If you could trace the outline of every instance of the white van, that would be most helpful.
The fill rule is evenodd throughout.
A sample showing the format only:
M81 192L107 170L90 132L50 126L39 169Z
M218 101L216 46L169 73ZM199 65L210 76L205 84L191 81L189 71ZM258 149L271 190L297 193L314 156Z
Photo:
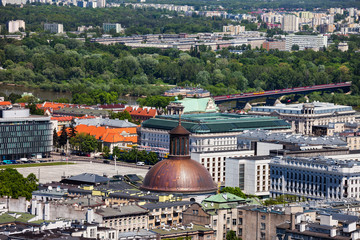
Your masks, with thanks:
M144 166L146 164L143 162L137 162L136 165L139 166Z

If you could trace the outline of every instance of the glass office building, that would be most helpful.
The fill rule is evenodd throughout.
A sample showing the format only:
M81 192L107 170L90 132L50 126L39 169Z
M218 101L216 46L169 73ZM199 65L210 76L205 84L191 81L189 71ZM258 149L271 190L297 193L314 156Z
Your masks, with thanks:
M29 109L12 109L8 110L0 110L0 154L1 160L14 160L22 158L32 158L30 157L40 158L49 156L52 148L52 129L50 119L50 117L40 116L31 116L29 113Z

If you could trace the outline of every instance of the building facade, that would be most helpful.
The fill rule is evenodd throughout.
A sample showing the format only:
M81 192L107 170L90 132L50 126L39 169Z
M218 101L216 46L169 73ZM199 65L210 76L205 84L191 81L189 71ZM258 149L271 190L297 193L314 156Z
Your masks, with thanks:
M286 32L298 32L299 30L299 18L295 15L290 15L288 14L283 16L282 21L281 29Z
M121 26L121 24L117 23L103 23L103 28L104 32L110 32L112 30L116 31L114 32L116 33L120 33L124 31L124 30Z
M11 33L19 32L20 30L25 31L25 22L22 20L17 20L13 21L9 21L8 24L8 32Z
M219 183L223 184L225 183L226 173L226 158L254 156L254 151L252 150L244 150L238 151L234 150L236 151L227 151L205 152L192 152L191 154L191 158L196 161L200 162L210 173L213 179L213 181Z
M241 158L227 158L226 161L225 182L225 186L232 187L238 187L245 193L251 195L255 195L259 197L268 197L270 188L270 169L269 165L271 158L267 156L253 156L255 157Z
M272 117L268 118L260 118L256 116L242 115L219 113L208 113L204 114L187 114L182 116L182 125L191 133L190 138L190 152L204 152L227 151L236 151L238 148L238 136L245 130L250 128L253 129L267 129L273 131L291 131L290 126L287 122ZM169 149L169 131L177 125L179 117L179 115L163 115L144 121L140 129L140 143L142 146L157 147Z
M312 134L312 127L315 125L326 125L332 122L355 122L355 115L356 111L350 106L336 105L332 103L316 102L311 103L305 103L285 105L286 104L278 104L274 106L265 106L253 107L249 113L252 114L266 116L276 116L281 119L291 122L293 131L297 133L308 135Z
M62 33L64 32L63 28L63 24L51 23L45 23L44 26L44 31L49 31L51 33L56 33L54 34Z
M49 117L41 116L33 116L29 114L29 109L12 109L8 110L0 110L0 154L1 160L14 160L22 158L29 158L33 157L40 158L49 156L52 149L52 125Z
M287 51L291 51L293 46L294 45L295 45L299 46L299 50L302 50L311 49L315 51L325 48L328 46L327 41L327 36L323 35L297 35L291 34L286 36L285 37L285 50Z
M327 199L336 200L348 198L360 198L359 192L360 188L360 166L359 162L351 160L336 160L328 158L292 158L288 157L284 158L273 158L269 164L270 168L271 185L270 192L271 196L275 198L284 194L296 196L300 199L313 199L318 200Z

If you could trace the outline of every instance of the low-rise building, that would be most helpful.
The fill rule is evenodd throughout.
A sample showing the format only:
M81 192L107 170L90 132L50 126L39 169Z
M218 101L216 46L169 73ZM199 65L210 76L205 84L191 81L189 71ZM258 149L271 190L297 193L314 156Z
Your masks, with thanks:
M171 226L175 226L182 223L182 212L186 209L191 205L191 202L185 201L177 201L173 202L153 203L148 203L141 206L149 211L148 226L149 229L153 229L166 226L167 225Z
M279 224L276 228L276 234L279 240L294 239L304 240L313 239L334 239L349 240L358 239L360 236L359 224L358 223L360 217L356 216L336 213L326 212L319 213L318 211L306 211L306 212L293 215L290 221Z
M140 108L142 107L133 107L130 106L126 107L124 111L130 112L129 113L130 115L133 120L140 121L144 121L153 118L157 115L157 110L154 108L146 107Z
M181 100L176 99L175 101L171 101L167 107L167 110L169 115L182 114L186 114L207 113L214 113L218 112L219 109L215 103L214 99L210 97L207 97L203 98L185 98Z
M117 23L103 23L103 28L104 32L108 32L107 33L111 31L114 31L114 33L120 33L124 31L124 28L122 28L121 24Z
M210 240L214 240L214 230L208 226L197 225L193 224L188 224L190 225L184 225L176 227L166 227L162 229L154 229L151 231L157 234L159 238L157 239L186 239L201 240L205 239Z
M94 210L90 208L87 213L87 219L89 223L95 222L99 223L101 227L102 226L115 229L120 232L137 231L141 229L146 229L148 225L148 210L136 205L124 205L126 206L121 206L117 208L102 208Z
M303 208L299 206L275 207L263 207L245 206L241 206L236 210L238 218L237 235L242 238L240 239L247 240L259 239L264 240L271 240L276 238L277 234L277 227L278 225L290 220L292 215L297 214L303 212Z

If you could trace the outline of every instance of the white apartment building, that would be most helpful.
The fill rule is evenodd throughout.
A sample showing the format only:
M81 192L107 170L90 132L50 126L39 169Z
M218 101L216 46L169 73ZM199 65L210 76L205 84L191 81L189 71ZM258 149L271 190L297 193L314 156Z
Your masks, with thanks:
M278 118L286 120L292 124L292 128L295 133L298 133L308 135L312 134L312 126L317 125L328 125L329 123L344 122L355 122L355 115L356 111L350 106L337 105L332 103L318 102L314 102L312 103L305 103L285 105L286 104L277 104L274 106L264 106L252 107L250 114L268 116L277 116Z
M269 196L270 184L270 173L269 164L272 159L268 156L254 156L252 157L247 157L243 158L239 157L235 158L227 158L226 163L225 186L232 187L239 187L244 193L261 197L265 197Z
M8 32L11 33L19 32L20 30L24 31L25 29L25 22L22 20L16 20L14 21L9 21L8 24Z
M360 199L360 164L358 161L348 160L338 160L330 158L273 158L269 164L270 168L271 186L270 193L272 197L276 197L285 194L297 196L300 200L301 198L321 200L326 199L337 200L349 198L353 198Z
M252 150L243 150L241 151L227 151L205 152L192 152L191 155L191 159L192 159L201 163L210 173L213 178L213 181L219 183L225 183L226 169L226 158L243 157L254 156L254 151Z
M286 14L288 15L284 15L282 20L281 29L286 32L298 32L299 30L299 19L296 15L292 15Z
M327 47L327 36L323 35L297 35L291 34L286 36L285 37L285 50L287 51L291 51L293 45L297 45L299 46L299 50L312 49L315 51L317 51L322 48Z
M49 31L51 33L56 33L54 34L62 33L64 32L63 28L63 24L51 23L45 23L44 26L44 31Z

